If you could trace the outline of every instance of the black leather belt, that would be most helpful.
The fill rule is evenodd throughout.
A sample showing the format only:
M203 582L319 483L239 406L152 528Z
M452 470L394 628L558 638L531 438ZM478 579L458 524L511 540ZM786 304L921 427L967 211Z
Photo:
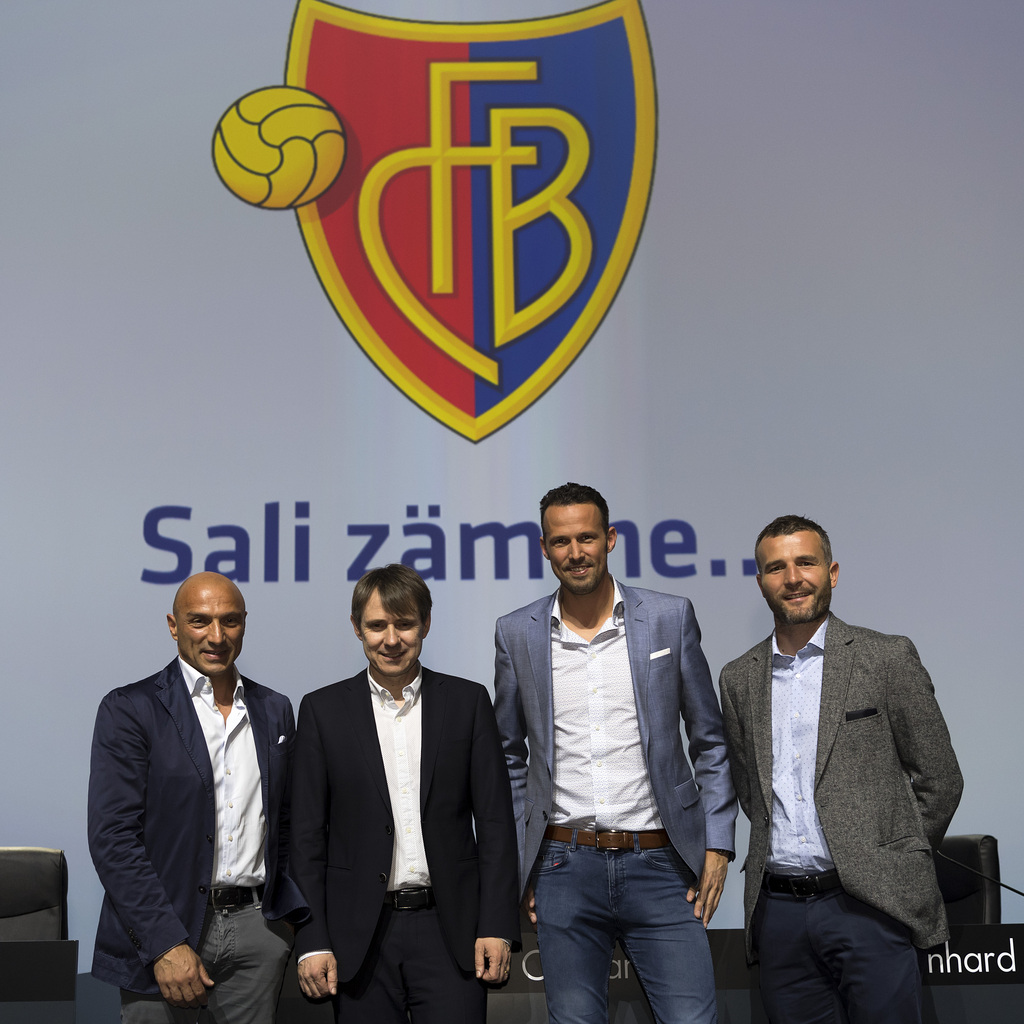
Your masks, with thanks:
M806 898L842 887L838 872L833 869L822 873L799 876L778 875L765 873L763 877L762 888L771 893L789 895L800 898Z
M434 894L430 887L410 887L386 892L386 902L392 905L397 910L411 910L428 909L435 906Z
M254 887L211 887L209 891L208 904L217 909L224 909L252 905L254 901ZM264 885L260 885L255 888L256 897L262 901L265 889Z

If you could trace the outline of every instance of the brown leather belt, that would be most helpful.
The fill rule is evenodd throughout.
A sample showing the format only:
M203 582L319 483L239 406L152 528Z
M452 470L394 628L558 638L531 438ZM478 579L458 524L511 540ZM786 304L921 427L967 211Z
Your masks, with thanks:
M765 890L772 893L789 895L799 898L806 898L840 888L841 884L838 872L833 869L822 873L797 876L774 875L766 872L763 877L762 886Z
M574 832L576 844L605 849L622 850L662 848L671 844L666 830L657 830L636 832L620 831L590 831L554 825L549 825L544 831L544 838L559 842L572 843Z

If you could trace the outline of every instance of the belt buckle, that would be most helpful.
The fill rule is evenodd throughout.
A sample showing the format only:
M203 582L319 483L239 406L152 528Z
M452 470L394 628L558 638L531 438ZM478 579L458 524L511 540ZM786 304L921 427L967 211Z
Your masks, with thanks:
M625 848L627 842L626 837L632 834L621 831L607 831L603 832L597 831L595 834L595 844L596 848L615 849Z
M819 890L816 877L810 876L800 876L791 879L790 885L793 895L799 898L807 898L816 894Z

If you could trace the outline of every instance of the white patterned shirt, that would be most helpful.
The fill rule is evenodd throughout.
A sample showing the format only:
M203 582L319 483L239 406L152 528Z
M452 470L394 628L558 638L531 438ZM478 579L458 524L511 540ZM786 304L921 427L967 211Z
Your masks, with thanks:
M582 829L638 831L661 829L662 825L644 759L627 647L623 601L618 586L614 582L613 612L590 642L579 637L562 619L559 595L555 594L551 616L551 641L554 725L554 762L551 823Z

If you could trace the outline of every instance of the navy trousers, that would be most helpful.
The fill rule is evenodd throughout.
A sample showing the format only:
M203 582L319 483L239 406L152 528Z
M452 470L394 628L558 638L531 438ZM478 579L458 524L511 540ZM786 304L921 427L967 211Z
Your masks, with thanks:
M771 1024L909 1024L921 1024L921 980L916 950L911 943L909 928L838 889L806 899L761 891L753 918L753 940L759 956L762 1000Z

